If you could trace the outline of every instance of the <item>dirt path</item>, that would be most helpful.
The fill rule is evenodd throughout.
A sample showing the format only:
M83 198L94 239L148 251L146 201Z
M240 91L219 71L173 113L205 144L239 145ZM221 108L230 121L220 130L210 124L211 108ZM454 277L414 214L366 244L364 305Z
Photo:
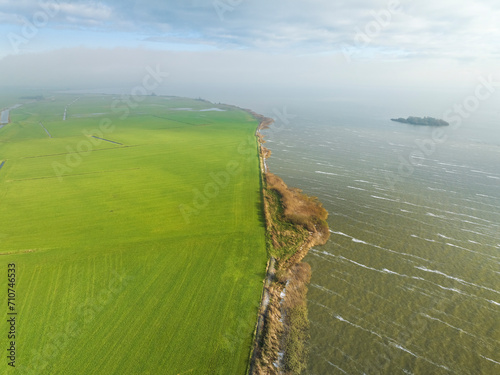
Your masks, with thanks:
M249 369L248 373L251 374L253 373L253 368L255 361L255 357L257 353L256 346L261 340L262 332L264 327L264 323L267 313L268 307L270 300L270 294L269 289L274 279L275 275L275 265L276 261L275 258L271 257L267 269L267 274L265 279L264 284L261 302L254 340L254 347L250 361L249 365Z

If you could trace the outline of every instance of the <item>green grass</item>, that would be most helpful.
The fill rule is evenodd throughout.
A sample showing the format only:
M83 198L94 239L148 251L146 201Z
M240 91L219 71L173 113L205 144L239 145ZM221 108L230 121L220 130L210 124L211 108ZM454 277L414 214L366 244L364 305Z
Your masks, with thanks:
M171 108L187 107L198 109L215 107L209 103L180 98L148 97L122 118L111 110L112 96L85 95L69 107L67 121L62 121L65 105L73 101L77 95L56 95L51 99L25 105L11 113L12 123L0 130L0 161L7 161L0 171L0 254L6 272L8 263L15 263L17 271L17 369L19 373L52 374L245 374L266 266L265 229L260 210L259 170L255 132L257 123L248 113L232 109L222 112L175 111ZM101 135L96 131L104 119L111 124L101 137L124 145L89 138L88 134ZM2 347L7 348L7 324L3 322ZM11 373L5 358L0 365L1 373ZM54 138L49 138L40 125L40 120ZM0 288L6 291L6 275Z

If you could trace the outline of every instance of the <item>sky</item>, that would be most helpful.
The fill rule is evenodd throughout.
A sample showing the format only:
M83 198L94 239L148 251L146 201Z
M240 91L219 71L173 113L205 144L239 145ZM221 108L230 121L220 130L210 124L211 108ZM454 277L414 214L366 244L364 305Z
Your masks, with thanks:
M480 76L497 75L500 61L500 3L496 0L249 0L106 0L96 1L16 0L0 0L0 86L36 88L47 87L70 89L132 88L139 84L149 69L161 70L166 78L159 89L174 95L201 96L212 95L211 99L230 98L244 91L252 94L297 92L336 95L344 89L376 90L381 88L396 90L471 90Z

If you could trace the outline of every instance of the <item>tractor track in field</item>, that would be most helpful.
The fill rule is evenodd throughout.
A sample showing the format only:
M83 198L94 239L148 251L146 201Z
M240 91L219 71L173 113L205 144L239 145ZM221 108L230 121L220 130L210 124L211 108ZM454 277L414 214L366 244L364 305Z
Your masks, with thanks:
M124 169L108 170L102 171L90 172L75 174L70 174L63 176L65 177L69 177L87 175L96 174L100 174L116 172L127 171L135 170L139 170L142 168L138 167L136 168L128 168ZM21 179L8 180L5 182L17 182L26 181L37 180L50 179L59 178L61 177L56 175L54 176L47 176L31 178Z
M39 158L56 156L74 154L79 152L65 152L67 153L63 153L51 154L34 156L24 157L20 159L26 159ZM91 151L93 152L109 150L116 150L124 148L137 147L142 146L140 145L125 145L121 147L112 147L94 150Z

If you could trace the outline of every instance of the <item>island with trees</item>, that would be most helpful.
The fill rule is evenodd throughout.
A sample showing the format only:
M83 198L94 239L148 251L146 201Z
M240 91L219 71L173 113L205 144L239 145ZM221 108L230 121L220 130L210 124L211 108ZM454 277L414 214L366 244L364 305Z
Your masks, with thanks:
M391 119L391 121L414 125L429 126L449 126L449 123L443 120L430 117L419 117L411 116L406 119L403 118Z

